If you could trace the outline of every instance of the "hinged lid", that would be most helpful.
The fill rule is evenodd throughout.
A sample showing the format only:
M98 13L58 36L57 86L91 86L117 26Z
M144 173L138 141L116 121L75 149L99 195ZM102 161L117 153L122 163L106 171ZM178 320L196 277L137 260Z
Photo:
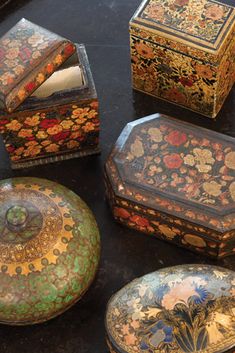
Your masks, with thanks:
M116 195L129 200L133 203L165 213L223 233L235 229L235 139L231 137L190 124L160 114L156 114L151 116L137 120L128 124L121 134L106 164L106 169L114 191Z
M183 265L162 269L134 280L119 291L111 298L107 307L106 318L106 330L110 352L121 353L200 353L220 353L225 352L235 346L235 272L217 266L195 265Z
M173 49L200 58L203 52L208 54L207 59L213 62L218 61L221 57L226 49L235 32L235 10L233 7L214 0L144 0L132 19L130 23L133 26L153 33L153 40ZM188 48L194 49L189 52Z
M45 29L30 22L25 19L22 19L0 39L0 102L3 108L9 112L13 111L29 96L69 57L74 53L75 47L73 43Z

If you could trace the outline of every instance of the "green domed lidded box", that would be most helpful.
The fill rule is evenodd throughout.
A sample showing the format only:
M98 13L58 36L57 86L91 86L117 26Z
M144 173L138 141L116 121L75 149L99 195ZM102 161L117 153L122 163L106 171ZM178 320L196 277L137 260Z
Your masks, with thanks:
M235 272L217 266L195 265L183 265L162 269L134 280L119 291L111 298L107 306L106 321L107 342L111 353L197 353L219 353L226 352L233 353L235 344Z
M100 238L96 222L91 212L84 202L73 192L61 185L47 180L35 178L15 178L1 181L0 186L0 323L15 325L32 324L45 321L65 311L82 297L94 279L98 265L100 253Z

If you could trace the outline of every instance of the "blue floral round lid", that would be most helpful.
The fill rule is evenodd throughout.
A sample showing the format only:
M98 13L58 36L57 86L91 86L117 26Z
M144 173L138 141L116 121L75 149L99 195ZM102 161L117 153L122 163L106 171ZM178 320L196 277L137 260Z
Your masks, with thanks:
M163 269L144 276L133 281L114 295L109 302L106 314L106 321L107 341L111 352L148 353L188 353L192 352L211 353L226 352L235 346L235 272L215 266L195 265L184 265Z

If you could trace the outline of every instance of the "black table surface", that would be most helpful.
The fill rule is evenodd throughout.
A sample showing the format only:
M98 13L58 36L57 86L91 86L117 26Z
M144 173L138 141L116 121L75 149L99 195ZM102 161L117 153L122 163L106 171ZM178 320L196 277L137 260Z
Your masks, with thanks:
M101 232L102 248L100 267L96 280L82 300L64 314L44 324L22 327L0 326L0 353L103 353L108 351L105 342L104 317L106 304L111 295L134 278L164 267L190 263L216 264L235 270L235 256L216 261L190 252L186 250L126 228L115 223L105 199L103 180L102 176L104 163L112 146L126 124L135 119L157 112L164 113L235 137L235 87L231 92L217 119L211 120L189 111L139 93L133 93L131 86L128 23L141 0L13 0L0 12L0 36L10 29L22 16L68 38L72 41L85 44L87 49L100 103L101 133L101 155L66 161L12 172L5 152L1 147L0 174L1 179L14 176L30 176L46 178L61 183L74 191L82 197L94 212ZM234 0L223 1L232 5Z

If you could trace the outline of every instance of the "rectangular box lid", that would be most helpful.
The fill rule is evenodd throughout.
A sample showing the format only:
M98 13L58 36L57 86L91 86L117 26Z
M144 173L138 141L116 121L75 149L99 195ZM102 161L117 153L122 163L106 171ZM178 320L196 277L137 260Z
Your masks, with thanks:
M144 0L132 19L130 24L139 28L147 30L167 40L166 44L176 50L185 51L184 45L208 53L215 58L210 61L218 61L223 54L235 33L235 11L234 7L212 0ZM176 48L176 43L180 43L180 47Z
M70 56L74 53L75 47L73 43L41 27L36 25L25 19L21 19L18 23L3 36L0 40L0 101L1 107L9 112L13 111L29 96Z

